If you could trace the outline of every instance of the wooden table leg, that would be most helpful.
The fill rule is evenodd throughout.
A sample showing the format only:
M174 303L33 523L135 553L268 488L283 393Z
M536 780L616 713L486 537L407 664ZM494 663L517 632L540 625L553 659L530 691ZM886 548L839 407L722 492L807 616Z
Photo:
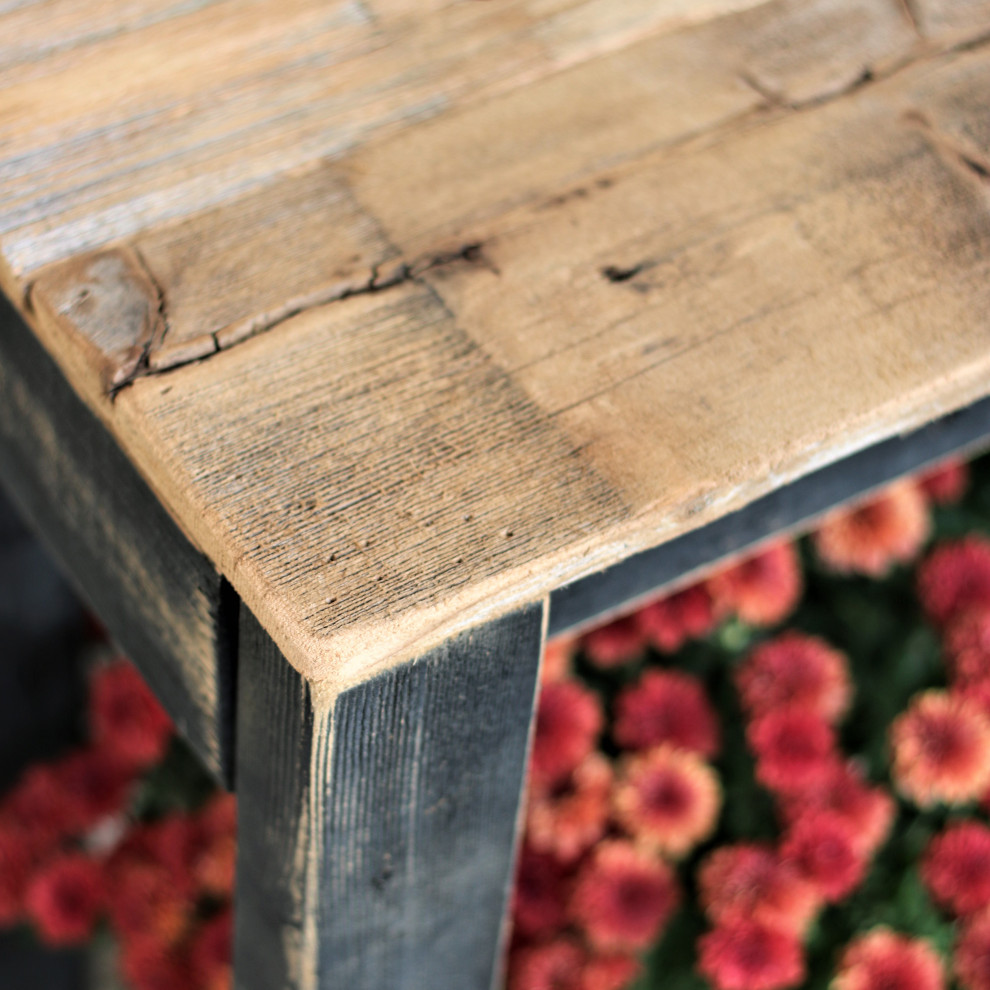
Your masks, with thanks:
M497 978L543 634L543 607L536 605L455 638L415 662L400 665L328 699L301 678L246 609L241 625L237 738L237 786L239 801L239 852L236 902L235 981L236 990L330 990L488 990Z

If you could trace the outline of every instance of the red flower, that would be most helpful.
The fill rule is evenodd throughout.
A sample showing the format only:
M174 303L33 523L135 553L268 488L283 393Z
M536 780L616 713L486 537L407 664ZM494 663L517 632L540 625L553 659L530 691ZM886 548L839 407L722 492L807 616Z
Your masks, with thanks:
M678 902L678 892L674 876L666 864L637 850L629 843L615 840L600 844L580 872L570 903L571 918L582 928L591 944L600 950L634 951L644 948L655 940L671 915Z
M955 684L965 684L990 680L990 605L971 608L962 613L948 625L943 642L944 652L951 678Z
M582 637L581 644L590 661L599 668L606 669L620 666L633 660L643 652L646 644L644 635L635 616L626 616L591 630Z
M515 951L510 959L508 985L509 990L581 990L581 975L586 959L586 954L576 942L569 938L560 938L541 945L526 947Z
M818 787L790 796L785 796L781 804L785 819L791 823L815 810L827 810L835 813L849 824L858 848L868 856L886 840L896 811L894 802L884 789L867 785L860 774L852 764L836 763L825 781Z
M629 955L611 954L592 957L584 966L581 975L580 990L624 990L640 973L641 967L637 959Z
M941 691L931 690L916 696L907 710L891 724L892 775L900 791L920 806L925 807L939 802L962 803L978 799L990 783L990 722L978 706L970 700Z
M222 990L230 984L232 959L232 930L233 922L232 911L228 908L207 922L200 928L192 944L189 955L191 971L198 984L206 990Z
M976 821L966 821L949 827L930 842L922 863L922 877L932 897L941 904L958 915L968 915L979 911L990 904L990 828Z
M837 814L827 811L815 811L796 821L787 832L782 849L782 857L793 864L801 876L816 886L825 900L835 902L843 898L859 885L863 877L867 862L856 841L855 835L847 822Z
M530 769L533 785L551 785L565 777L592 751L601 729L603 720L600 703L594 694L573 681L561 681L543 685L538 705Z
M711 853L701 865L698 875L700 901L707 915L713 922L720 923L736 920L754 920L772 928L801 935L821 906L821 897L816 887L800 874L792 863L782 858L778 851L766 845L743 843L718 849Z
M958 541L943 543L933 550L919 568L917 581L919 598L928 616L937 624L943 626L970 608L990 605L990 541L983 537L973 535Z
M573 772L566 787L558 786L545 791L538 789L531 793L528 810L526 832L529 843L534 849L552 854L562 861L569 862L578 858L604 834L607 823L613 778L612 767L608 760L597 751L589 755Z
M679 859L711 834L716 824L721 805L721 789L715 772L695 754L664 745L639 755L626 758L622 763L613 799L617 819L630 834L663 855Z
M930 521L926 501L919 489L910 483L900 483L889 488L885 493L851 509L841 509L827 516L812 538L820 558L833 570L840 573L853 573L879 577L885 575L895 563L906 563L915 557L929 535Z
M955 948L954 959L954 969L959 982L965 990L990 990L990 909L968 919L962 929Z
M141 769L160 761L164 755L173 735L172 722L131 663L125 659L120 659L96 671L92 681L90 691L90 715L94 738L99 745L108 749L121 761Z
M851 691L846 656L822 640L796 632L787 632L759 646L737 670L736 681L743 706L751 717L764 715L773 710L787 706L805 707L830 723L837 721L848 707Z
M236 869L236 800L232 794L218 794L189 822L191 833L187 846L188 868L194 884L200 891L218 897L230 897L233 891Z
M951 504L959 501L965 493L969 483L969 469L965 462L957 458L949 458L919 477L917 483L925 495L935 504Z
M781 622L795 607L801 596L803 585L799 562L795 548L790 544L782 541L712 576L706 584L718 611L735 612L743 621L754 625L769 626Z
M182 949L178 947L165 945L153 938L137 937L124 942L120 957L120 968L129 986L136 990L186 990L197 985L190 968L189 961Z
M19 921L24 912L24 896L35 866L41 856L41 850L29 831L16 824L5 822L0 825L0 926L7 927Z
M942 990L945 981L940 958L927 941L900 935L886 928L878 928L850 943L843 953L833 985L836 990Z
M652 645L659 651L665 653L674 653L688 640L704 636L713 629L717 618L713 602L706 586L700 583L659 599L641 608L635 615L638 625Z
M77 825L73 809L67 799L58 765L42 764L27 768L2 805L4 817L11 823L15 823L35 840L55 845L74 831Z
M516 872L512 911L514 928L518 934L532 938L541 938L554 935L562 929L566 922L566 907L570 889L570 881L568 868L552 856L538 852L528 845L521 850Z
M80 854L70 853L61 856L39 869L30 882L25 893L26 907L43 941L53 945L64 945L78 943L87 939L104 904L105 892L102 872L100 864Z
M821 717L803 708L788 707L774 710L753 721L747 729L747 739L757 759L756 774L758 780L771 790L787 794L799 793L822 785L832 773L835 765L834 736L832 729Z
M773 928L754 920L735 919L720 925L699 939L699 971L719 990L775 990L796 985L804 979L805 971L804 959L800 943L793 934Z
M650 670L645 673L636 684L622 691L616 701L613 735L617 743L624 748L639 750L665 743L708 757L714 756L719 750L719 730L716 718L701 683L691 675L672 671Z
M70 754L53 765L61 791L66 814L75 830L85 830L109 816L122 813L129 803L135 778L131 766L122 763L110 752L100 749L87 749Z

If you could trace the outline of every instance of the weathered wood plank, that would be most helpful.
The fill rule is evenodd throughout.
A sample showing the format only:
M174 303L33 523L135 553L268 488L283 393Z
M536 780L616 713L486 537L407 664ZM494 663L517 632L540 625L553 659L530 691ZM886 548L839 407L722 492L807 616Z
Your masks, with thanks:
M270 990L274 987L418 990L427 987L490 990L499 960L542 637L542 608L537 605L465 634L426 656L331 697L323 697L300 677L247 610L242 616L238 751L239 849L234 985L240 990Z
M230 781L231 676L230 634L236 600L207 559L190 545L112 438L68 386L58 369L6 301L0 299L0 473L22 512L43 537L85 601L99 614L122 647L127 651L207 766L222 780Z

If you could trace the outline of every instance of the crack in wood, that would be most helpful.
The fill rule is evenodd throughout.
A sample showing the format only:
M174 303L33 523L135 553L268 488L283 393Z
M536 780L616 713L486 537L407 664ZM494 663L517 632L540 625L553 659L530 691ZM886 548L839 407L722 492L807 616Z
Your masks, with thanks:
M917 108L913 108L904 112L903 119L905 124L919 132L931 146L934 152L951 166L983 185L990 185L990 158L980 150L958 137L942 131L927 115Z

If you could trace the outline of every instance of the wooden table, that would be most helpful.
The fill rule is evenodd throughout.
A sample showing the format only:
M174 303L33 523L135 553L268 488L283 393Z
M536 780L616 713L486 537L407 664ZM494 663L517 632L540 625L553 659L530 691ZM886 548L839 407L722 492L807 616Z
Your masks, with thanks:
M345 0L0 0L0 284L8 300L0 336L0 474L164 701L208 766L240 796L236 979L238 988L485 988L496 966L539 659L546 631L573 627L990 431L990 180L990 2L983 0Z

